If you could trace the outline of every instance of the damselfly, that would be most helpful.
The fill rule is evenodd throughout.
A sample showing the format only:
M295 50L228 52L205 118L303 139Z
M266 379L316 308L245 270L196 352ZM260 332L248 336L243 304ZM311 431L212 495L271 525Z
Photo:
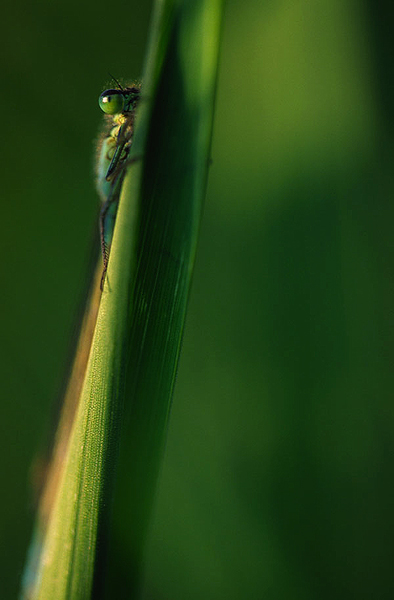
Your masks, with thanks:
M106 122L106 127L98 146L97 167L97 187L102 203L100 214L100 232L103 261L103 270L100 287L103 289L108 263L110 249L118 205L120 194L125 173L125 167L130 162L129 155L133 139L134 122L135 112L140 95L140 85L134 85L123 88L117 81L118 89L107 89L99 96L99 105L105 114Z

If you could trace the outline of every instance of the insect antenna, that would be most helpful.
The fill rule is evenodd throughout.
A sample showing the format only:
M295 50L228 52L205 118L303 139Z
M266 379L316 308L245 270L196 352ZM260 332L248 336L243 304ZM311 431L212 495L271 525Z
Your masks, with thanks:
M123 92L125 91L121 84L119 82L112 74L108 72L109 75L114 82L115 82L119 89Z

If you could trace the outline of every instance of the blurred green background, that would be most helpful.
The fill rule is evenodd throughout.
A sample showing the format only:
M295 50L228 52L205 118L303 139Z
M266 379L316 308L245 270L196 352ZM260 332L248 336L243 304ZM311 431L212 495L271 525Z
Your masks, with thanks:
M144 600L298 599L393 598L394 310L393 43L390 5L381 1L321 0L229 0L226 11L208 192L165 457L147 551ZM141 76L151 7L151 2L87 2L42 0L35 3L14 1L2 9L2 89L1 200L1 394L0 599L15 599L32 526L31 461L47 440L53 404L59 392L74 316L85 280L91 239L99 205L93 182L94 141L102 119L96 99L109 80L108 72L127 81Z

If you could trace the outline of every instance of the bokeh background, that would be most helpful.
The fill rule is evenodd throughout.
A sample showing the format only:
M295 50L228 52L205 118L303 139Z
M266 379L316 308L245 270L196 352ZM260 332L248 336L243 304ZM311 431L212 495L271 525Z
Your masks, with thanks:
M146 571L142 597L146 600L229 600L233 599L302 600L394 597L394 556L393 465L394 443L394 191L393 162L394 122L393 21L390 4L377 0L228 0L225 18L209 186L165 456L146 556ZM32 460L46 444L54 402L59 392L75 313L84 283L98 204L93 181L94 141L102 119L96 100L112 74L127 81L141 76L151 8L151 2L53 1L23 2L15 0L2 8L1 56L1 314L0 598L6 600L16 597L33 521Z

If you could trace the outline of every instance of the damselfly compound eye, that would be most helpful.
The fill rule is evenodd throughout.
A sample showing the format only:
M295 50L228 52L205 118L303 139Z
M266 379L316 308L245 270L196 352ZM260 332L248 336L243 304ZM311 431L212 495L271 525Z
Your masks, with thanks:
M114 115L123 111L125 101L123 93L119 90L110 89L105 91L100 95L99 100L99 105L103 112L110 115Z

